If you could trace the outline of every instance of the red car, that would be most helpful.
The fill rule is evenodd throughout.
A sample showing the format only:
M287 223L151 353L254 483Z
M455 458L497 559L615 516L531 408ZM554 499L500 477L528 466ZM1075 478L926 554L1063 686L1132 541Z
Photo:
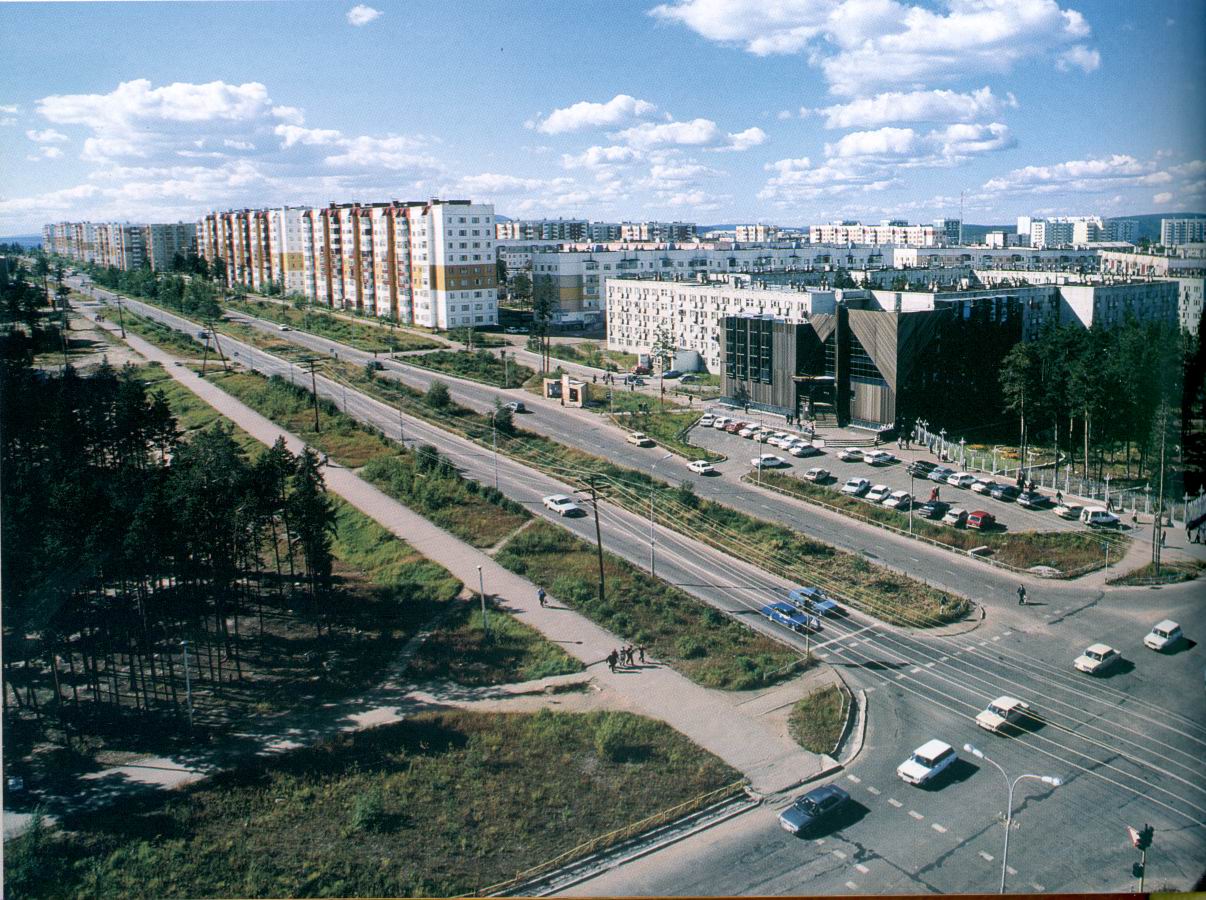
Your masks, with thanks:
M731 422L725 426L724 430L728 433L733 434L737 433L741 428L745 427L745 423L741 422Z
M989 530L995 526L995 517L991 513L984 511L974 511L968 517L966 525L969 529L982 530Z

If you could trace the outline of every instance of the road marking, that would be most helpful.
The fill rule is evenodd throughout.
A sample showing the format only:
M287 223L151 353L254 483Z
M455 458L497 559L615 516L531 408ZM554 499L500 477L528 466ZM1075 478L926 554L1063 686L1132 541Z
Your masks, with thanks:
M1000 641L1001 637L999 635L993 637L992 640L994 642Z
M1017 870L1012 867L1007 865L1006 868L1008 874L1017 876Z
M869 868L862 864L856 864L855 867L860 873L865 874L869 874Z
M858 890L858 885L851 881L847 881L845 884L846 887L851 890Z
M899 808L903 806L901 802L893 798L888 798L888 803L895 807Z
M868 693L868 694L875 691L876 690L875 686L871 686L864 689L864 693Z
M920 820L924 819L924 815L914 810L909 810L909 815L915 819L920 821Z
M921 672L921 668L915 666L909 671L912 673L917 673Z
M815 839L814 844L818 846L822 845L826 842L825 839Z
M930 662L926 664L925 663L925 668L932 668L937 664L933 661Z
M861 783L861 779L859 777L852 774L847 774L847 779L856 784Z
M932 823L931 826L932 829L940 833L946 833L947 829L943 826L937 823Z
M834 856L840 859L844 860L847 858L847 854L841 850L835 849L831 851Z
M994 857L990 854L984 851L979 851L979 856L983 858L984 860L989 862L993 861Z
M871 794L876 795L880 795L881 791L877 788L873 786L868 786L867 789Z
M1002 635L1003 637L1012 635L1012 631L1008 631L1003 632Z
M948 661L949 657L947 656L941 656L939 662L944 662ZM960 651L954 651L957 653Z
M1031 883L1031 887L1037 892L1045 892L1046 888L1042 885L1037 883Z
M819 659L825 659L827 658L829 654L827 653L815 653L817 654L813 654Z
M896 675L896 680L902 680L906 677L906 673L900 673Z

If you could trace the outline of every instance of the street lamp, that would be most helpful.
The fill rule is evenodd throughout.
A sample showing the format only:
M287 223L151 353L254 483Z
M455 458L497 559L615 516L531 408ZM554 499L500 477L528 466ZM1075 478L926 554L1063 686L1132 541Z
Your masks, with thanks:
M486 601L484 589L484 579L481 565L477 565L476 567L479 578L479 595L480 599L483 629L484 635L487 640L489 639L489 629L487 616Z
M492 438L494 462L494 487L497 492L498 489L498 466L497 443L497 435L496 416L502 407L498 407L491 413L492 431Z
M191 693L191 681L189 669L188 654L188 640L183 640L180 642L183 649L185 674L186 684L186 696L190 730L193 725L193 709Z
M654 504L656 485L653 475L658 464L666 459L670 458L673 454L667 453L651 464L650 477L651 481L650 492L650 564L651 576L655 574L655 525Z
M965 455L966 439L961 437L959 444L960 444L960 468L966 468Z
M1024 774L1010 781L1009 776L1001 766L989 758L981 751L969 743L964 743L964 750L975 757L991 764L1001 772L1007 784L1007 807L1005 819L1005 835L999 893L1004 893L1006 877L1010 830L1012 826L1012 801L1014 790L1019 782L1025 779L1035 779L1053 788L1060 787L1063 783L1059 777Z

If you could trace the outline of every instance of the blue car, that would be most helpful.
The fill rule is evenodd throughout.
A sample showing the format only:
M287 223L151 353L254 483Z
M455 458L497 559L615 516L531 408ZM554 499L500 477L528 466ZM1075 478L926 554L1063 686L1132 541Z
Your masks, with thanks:
M818 632L822 630L821 622L815 617L804 614L788 603L781 601L762 606L760 612L771 621L797 632Z
M787 596L787 601L802 612L812 613L818 616L830 616L841 615L843 611L839 604L818 588L810 587L803 587L791 591Z

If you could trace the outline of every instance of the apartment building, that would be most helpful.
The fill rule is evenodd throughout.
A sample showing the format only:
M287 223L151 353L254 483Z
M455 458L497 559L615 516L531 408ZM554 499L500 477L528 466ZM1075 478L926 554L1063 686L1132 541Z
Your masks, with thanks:
M196 254L197 227L195 223L153 223L146 226L146 239L147 253L152 270L159 272L171 271L177 257L187 258Z
M44 225L42 231L43 247L49 252L81 262L127 270L150 266L158 271L169 271L176 253L187 255L194 252L195 227L192 223L144 224L120 223L63 222Z
M877 225L864 225L858 222L848 221L808 226L810 243L827 244L848 244L893 245L931 247L938 245L938 232L934 225L912 225L902 220L887 220Z
M581 241L589 239L589 222L584 219L560 219L516 220L495 223L496 240L540 240Z
M761 224L749 224L745 225L736 225L734 239L740 243L763 242L775 241L779 239L781 232L777 226Z
M1017 232L1024 244L1036 248L1072 246L1082 246L1099 242L1132 242L1137 238L1138 222L1132 219L1112 219L1108 221L1097 215L1040 218L1028 216L1018 216Z
M1185 244L1206 242L1206 218L1170 218L1161 220L1161 236L1160 243L1164 246L1176 246Z
M645 221L647 222L620 222L620 240L628 242L683 242L694 241L696 234L696 227L695 223Z
M951 247L958 246L963 243L962 234L962 223L961 219L940 218L933 221L936 239L939 243Z

